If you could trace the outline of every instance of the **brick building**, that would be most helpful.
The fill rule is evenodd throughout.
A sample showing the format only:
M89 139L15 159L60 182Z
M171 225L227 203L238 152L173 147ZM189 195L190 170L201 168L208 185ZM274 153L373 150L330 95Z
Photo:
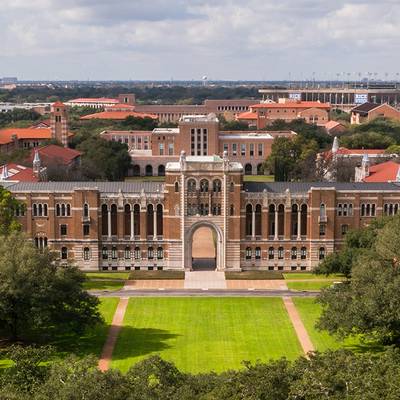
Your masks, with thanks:
M198 228L208 228L213 232L216 257L208 265L219 270L261 269L266 270L311 270L328 254L340 247L348 230L368 225L373 218L396 212L400 201L400 186L395 183L289 183L285 182L267 183L243 182L243 168L240 163L228 160L228 156L187 156L183 152L178 161L167 164L165 183L145 182L49 182L4 184L25 206L24 211L16 209L16 215L28 236L40 248L48 246L57 252L61 260L72 262L85 270L175 269L193 268L197 260L192 257L192 240Z
M214 113L206 115L197 115L185 116L180 119L178 128L157 128L152 131L105 131L100 134L104 139L127 143L132 159L133 166L132 175L140 176L165 175L166 162L177 161L182 150L193 156L208 156L216 154L221 156L226 151L230 159L241 163L244 167L245 175L262 174L262 164L271 152L271 147L275 138L279 136L294 137L297 133L290 131L219 131L219 121Z

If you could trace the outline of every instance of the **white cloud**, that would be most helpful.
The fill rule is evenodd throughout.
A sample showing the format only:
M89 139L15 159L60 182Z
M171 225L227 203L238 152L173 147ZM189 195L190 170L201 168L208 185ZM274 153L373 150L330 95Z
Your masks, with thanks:
M400 16L400 3L396 0L366 1L358 0L280 0L250 0L246 2L235 0L97 0L0 0L0 75L16 74L28 78L54 78L56 69L58 77L85 79L89 73L92 78L122 79L126 78L149 79L187 78L198 77L205 73L212 78L251 79L271 79L286 78L291 70L294 77L314 71L322 77L330 71L343 70L358 71L361 63L364 69L377 69L382 58L386 70L395 71L399 60L398 52L399 34L396 24Z

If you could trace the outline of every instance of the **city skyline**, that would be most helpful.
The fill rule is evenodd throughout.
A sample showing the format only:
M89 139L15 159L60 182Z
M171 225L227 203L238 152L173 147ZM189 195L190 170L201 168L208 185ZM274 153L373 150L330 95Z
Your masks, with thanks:
M17 76L23 80L171 80L199 80L205 75L211 80L311 80L354 79L378 72L379 78L398 79L398 33L396 21L400 15L400 4L391 0L386 0L376 4L371 1L339 1L335 2L308 0L283 0L278 6L271 1L250 0L245 5L235 0L222 0L217 2L193 0L156 1L148 2L140 0L134 2L119 0L116 5L105 1L79 0L58 1L38 0L31 2L20 0L2 5L0 32L3 38L0 55L0 76Z

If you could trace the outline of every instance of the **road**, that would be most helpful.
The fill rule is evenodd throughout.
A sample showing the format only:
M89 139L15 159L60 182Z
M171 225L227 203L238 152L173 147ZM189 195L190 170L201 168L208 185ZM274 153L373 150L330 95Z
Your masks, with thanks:
M132 290L104 291L91 291L90 293L99 297L284 297L314 297L318 295L319 291L303 291L281 290L265 290L261 289L249 290L221 289L210 289L206 290L196 289L136 289Z

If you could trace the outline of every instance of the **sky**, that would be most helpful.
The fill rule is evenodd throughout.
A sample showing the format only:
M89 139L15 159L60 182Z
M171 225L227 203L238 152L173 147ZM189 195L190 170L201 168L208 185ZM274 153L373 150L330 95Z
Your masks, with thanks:
M375 72L381 77L394 78L400 71L400 0L120 0L0 0L0 76L16 76L20 79L45 80L170 80L197 80L205 76L210 80L285 80L349 78L354 79Z

